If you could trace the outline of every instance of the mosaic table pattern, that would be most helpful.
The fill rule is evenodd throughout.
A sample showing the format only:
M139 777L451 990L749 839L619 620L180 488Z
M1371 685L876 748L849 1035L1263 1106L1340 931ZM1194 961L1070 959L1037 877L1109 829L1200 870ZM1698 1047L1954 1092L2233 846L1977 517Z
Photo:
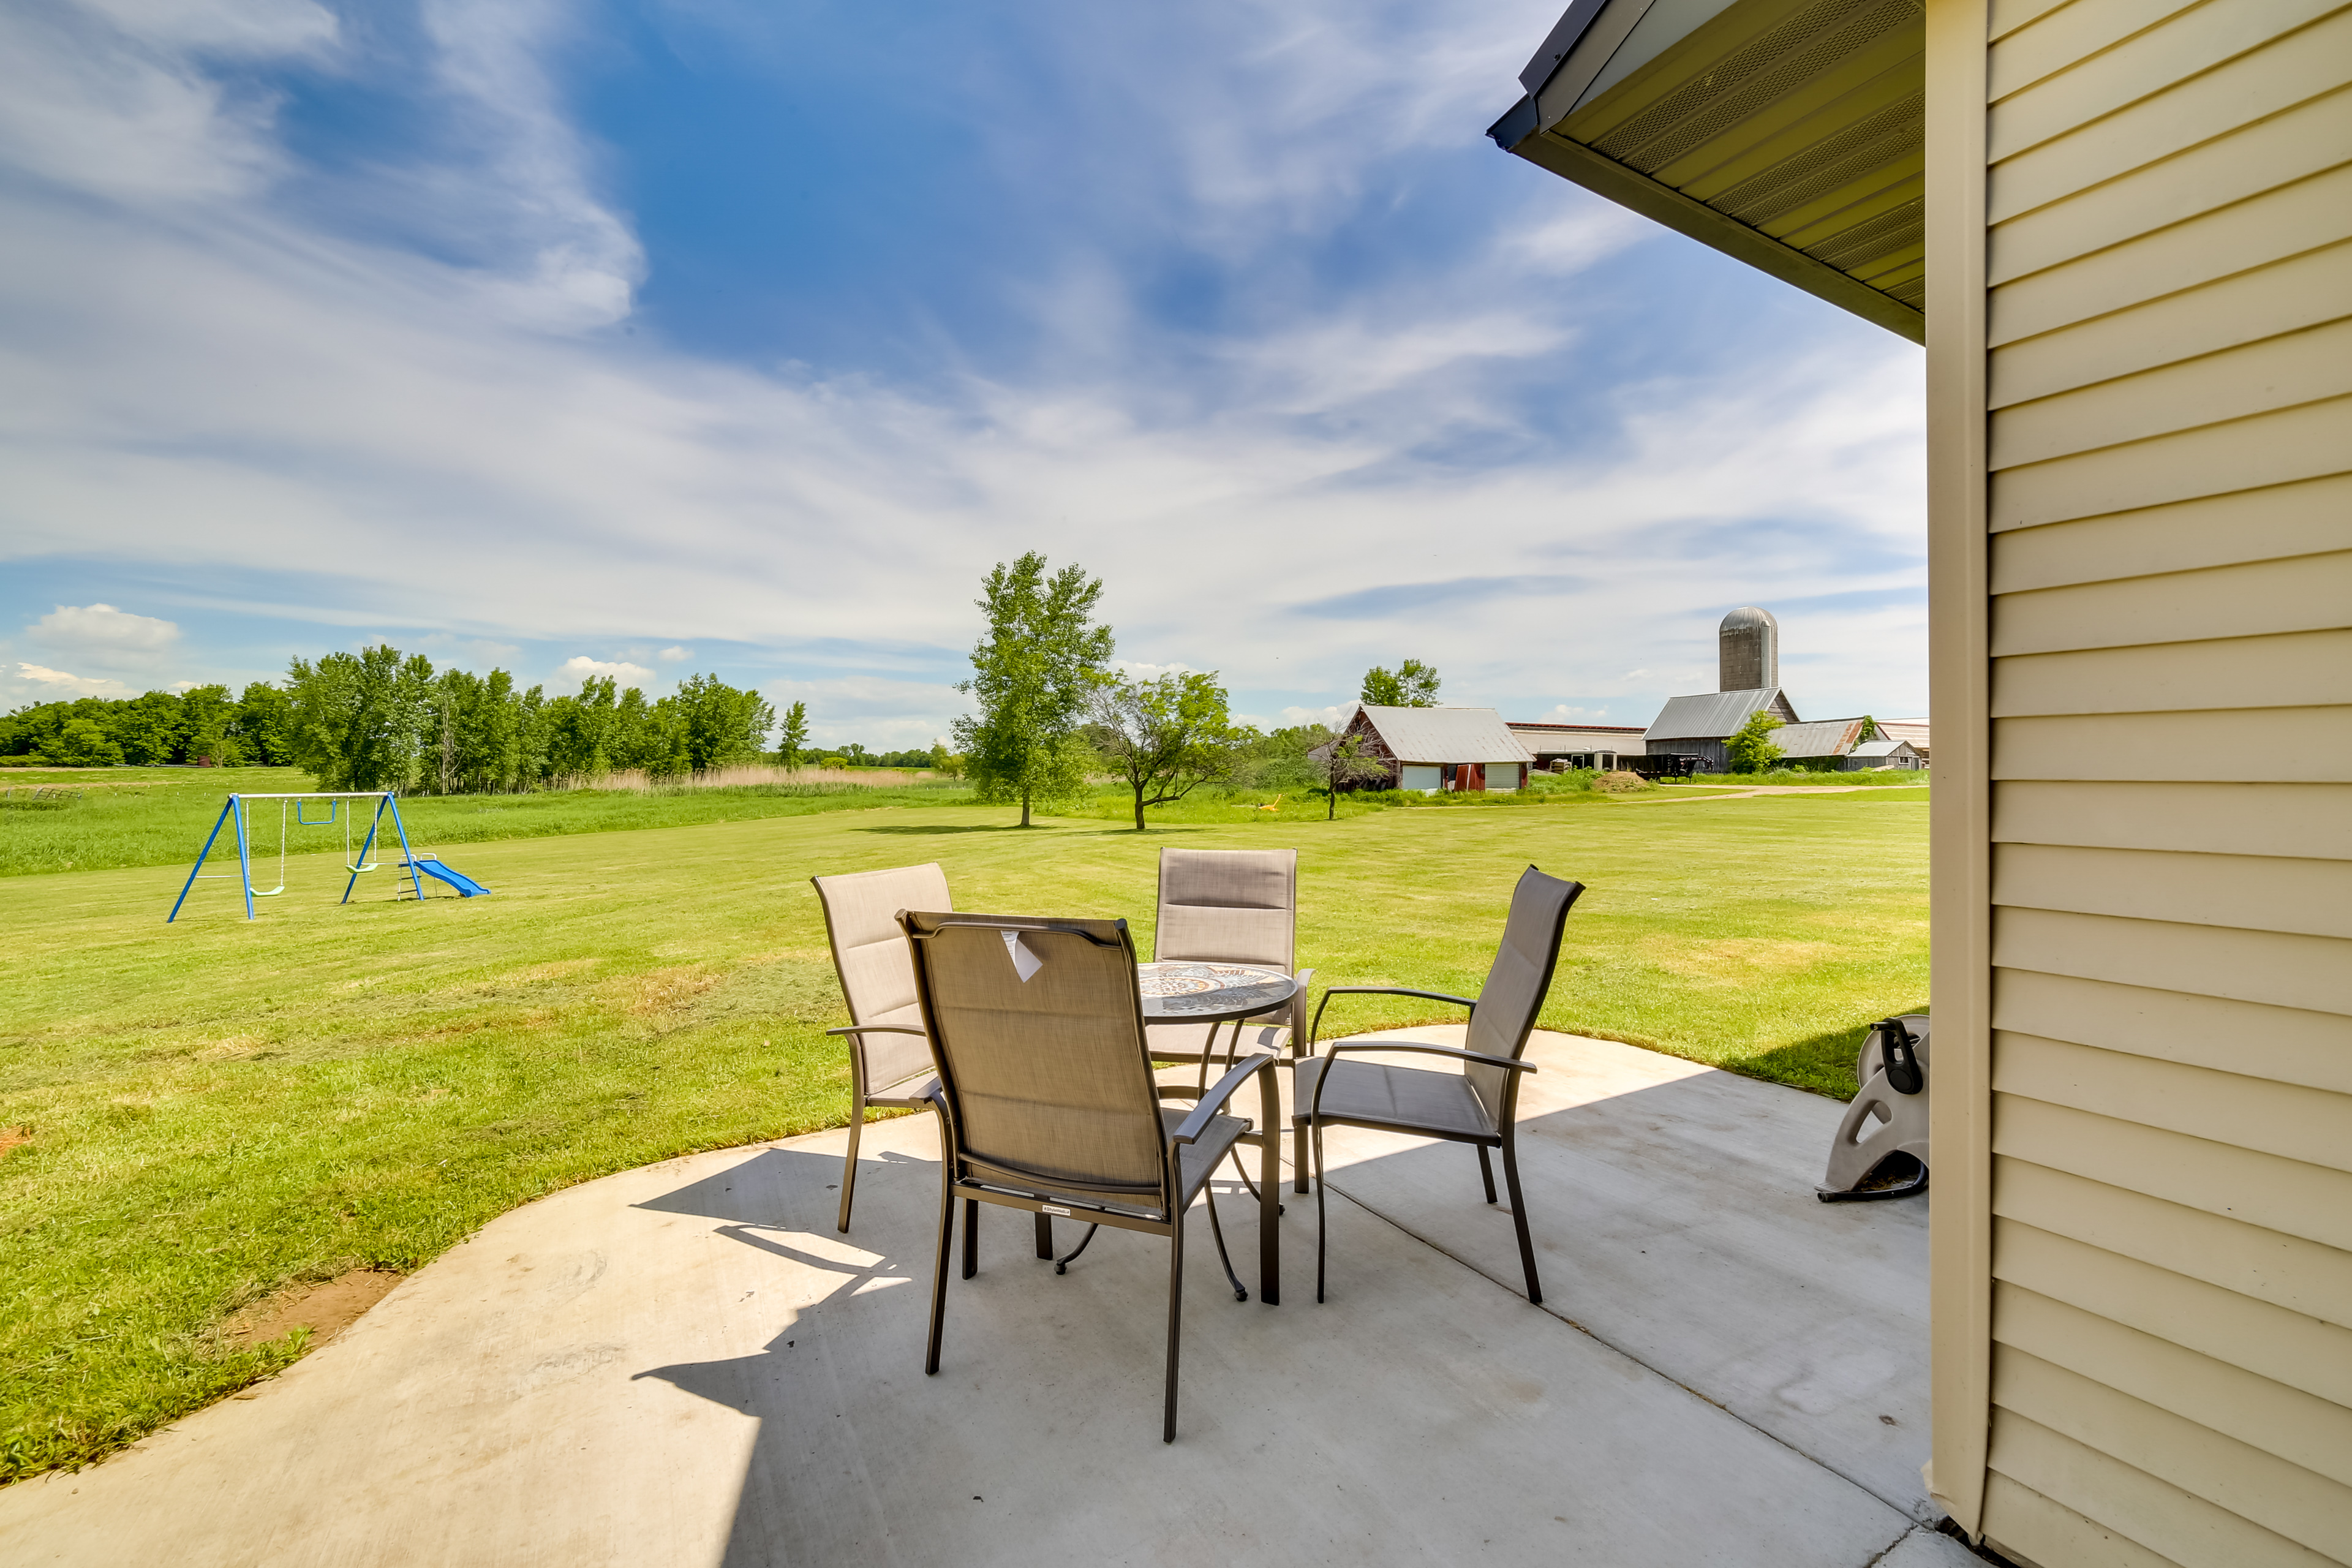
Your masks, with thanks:
M1138 964L1139 984L1146 1018L1231 1018L1246 1016L1287 1003L1297 990L1293 979L1277 970L1241 964L1171 961Z

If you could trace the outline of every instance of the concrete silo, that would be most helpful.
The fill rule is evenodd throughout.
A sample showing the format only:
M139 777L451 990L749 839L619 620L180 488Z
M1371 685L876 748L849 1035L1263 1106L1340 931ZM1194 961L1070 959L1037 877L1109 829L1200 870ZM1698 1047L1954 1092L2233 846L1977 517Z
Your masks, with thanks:
M1744 606L1728 613L1719 626L1719 691L1747 691L1778 688L1778 624L1771 615L1759 607Z

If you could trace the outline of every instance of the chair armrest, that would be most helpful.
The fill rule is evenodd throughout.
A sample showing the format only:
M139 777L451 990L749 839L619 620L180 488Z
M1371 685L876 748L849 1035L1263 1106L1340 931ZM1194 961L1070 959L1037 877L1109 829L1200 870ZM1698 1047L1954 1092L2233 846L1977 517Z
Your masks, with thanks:
M1238 1062L1207 1090L1183 1121L1170 1137L1171 1144L1186 1145L1195 1142L1225 1102L1256 1072L1270 1068L1276 1059L1272 1052L1253 1052Z
M1379 1041L1355 1045L1333 1045L1322 1059L1326 1067L1318 1072L1306 1119L1311 1122L1319 1115L1320 1094L1329 1076L1328 1066L1339 1054L1394 1051L1443 1056L1516 1072L1534 1072L1539 1070L1532 1064L1456 1048L1410 1042Z
M827 1037L861 1035L867 1033L901 1033L927 1037L927 1030L903 1026L852 1026L829 1029L824 1032Z
M1326 989L1322 1001L1317 1007L1309 1035L1310 1048L1319 1031L1320 1018L1331 997L1341 994L1388 994L1410 996L1457 1005L1475 1009L1476 1004L1474 1000L1450 994L1414 989L1381 986L1333 986Z

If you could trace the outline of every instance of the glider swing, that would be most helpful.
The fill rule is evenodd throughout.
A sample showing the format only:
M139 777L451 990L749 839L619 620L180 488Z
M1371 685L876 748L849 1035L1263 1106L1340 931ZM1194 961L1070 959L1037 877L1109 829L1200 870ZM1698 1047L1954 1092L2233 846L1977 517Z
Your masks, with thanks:
M286 891L286 866L291 828L341 826L343 832L343 866L349 875L341 902L348 903L360 875L378 870L383 862L373 858L386 813L402 847L401 869L408 872L415 898L425 898L421 873L449 882L467 897L488 890L442 866L435 856L412 852L393 791L377 792L311 792L229 795L166 921L174 921L195 880L236 877L241 883L248 920L255 917L254 900L278 896ZM277 886L264 890L254 886L251 836L253 803L278 800L280 816ZM223 827L233 824L239 871L205 874L202 869ZM354 851L355 802L376 802L367 829ZM316 819L307 816L308 803L325 801L327 814Z

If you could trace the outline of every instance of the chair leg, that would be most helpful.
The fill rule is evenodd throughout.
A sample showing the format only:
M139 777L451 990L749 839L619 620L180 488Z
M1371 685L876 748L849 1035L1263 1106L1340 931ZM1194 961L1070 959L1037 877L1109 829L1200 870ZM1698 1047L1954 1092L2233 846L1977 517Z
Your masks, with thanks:
M848 1130L848 1139L837 1225L838 1232L845 1234L849 1231L858 1152L866 1107L863 1095L854 1090Z
M942 1160L942 1191L929 1336L925 1368L927 1375L936 1375L940 1366L947 1280L953 1228L954 1203L950 1163Z
M1531 1304L1541 1304L1542 1293L1516 1163L1515 1143L1511 1130L1507 1124L1501 1147L1506 1181L1526 1279L1528 1299Z
M1209 1212L1213 1239L1219 1254L1221 1263L1234 1291L1236 1301L1246 1301L1249 1298L1247 1289L1240 1280L1234 1268L1223 1237L1213 1189L1205 1184L1202 1190Z
M1304 1119L1294 1118L1294 1192L1304 1195L1309 1189L1308 1142L1309 1135L1307 1124Z
M1036 1258L1050 1261L1055 1256L1052 1216L1041 1212L1034 1214L1034 1248Z
M1480 1144L1475 1145L1485 1192L1485 1202L1491 1206L1497 1201L1497 1196L1491 1163L1486 1146Z
M961 1278L971 1279L976 1275L978 1263L977 1240L977 1222L980 1206L978 1200L965 1201L964 1211L961 1265Z
M1323 1163L1323 1144L1321 1129L1318 1123L1312 1129L1312 1142L1315 1168L1315 1188L1318 1208L1318 1270L1317 1300L1320 1305L1325 1300L1325 1276L1328 1225L1325 1202L1326 1174Z
M1175 1433L1178 1399L1181 1341L1181 1318L1183 1268L1184 1214L1181 1211L1175 1215L1171 1236L1170 1284L1164 1404L1163 1443L1172 1443Z

